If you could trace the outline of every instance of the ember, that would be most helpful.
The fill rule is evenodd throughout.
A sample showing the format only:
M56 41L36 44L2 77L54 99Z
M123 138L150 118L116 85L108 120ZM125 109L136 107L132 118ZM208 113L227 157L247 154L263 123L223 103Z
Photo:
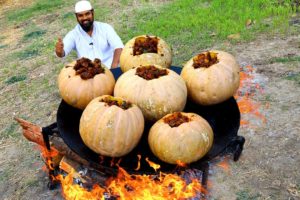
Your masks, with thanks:
M148 66L146 66L138 67L136 71L136 75L137 75L147 80L150 80L158 78L162 76L164 76L168 74L168 71L165 69L160 69L152 65Z
M104 69L101 65L101 61L100 59L96 59L92 62L90 59L86 58L83 57L83 58L77 60L76 65L75 63L74 70L76 71L76 75L80 75L81 78L85 80L92 78L96 75L102 73L104 73Z
M246 117L245 116L245 114L249 114L253 115L264 123L266 122L266 118L265 117L260 111L261 105L260 103L251 98L258 92L262 93L263 91L262 85L264 80L261 79L258 74L255 73L255 68L251 66L247 65L242 67L241 66L240 79L240 86L238 91L235 97L237 101L241 114L242 114L241 125L247 126L251 126L250 121L242 118ZM266 105L267 107L268 105L268 101Z
M169 124L169 126L173 128L173 127L177 127L184 123L189 122L191 119L179 112L176 112L174 113L168 117L164 118L164 122L168 124Z
M133 54L134 56L139 55L146 53L156 53L158 52L157 48L158 44L158 40L160 40L156 37L153 37L147 36L145 37L140 37L135 39L135 42L133 48Z
M128 108L132 107L132 104L131 103L120 99L121 98L117 98L110 96L108 96L100 100L100 102L104 102L109 106L115 105L123 109L124 110L128 109Z
M200 54L199 54L193 58L193 67L196 68L200 68L202 67L207 68L219 62L217 58L217 53L209 52L208 50L208 52Z

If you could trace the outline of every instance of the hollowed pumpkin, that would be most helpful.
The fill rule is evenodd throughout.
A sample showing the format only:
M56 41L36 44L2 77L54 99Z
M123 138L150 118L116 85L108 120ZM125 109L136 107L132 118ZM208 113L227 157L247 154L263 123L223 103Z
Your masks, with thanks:
M177 74L173 71L156 65L145 65L130 70L121 75L117 81L114 90L114 95L120 97L127 99L140 107L144 115L145 119L151 121L155 121L161 118L167 114L177 111L182 111L185 107L187 96L187 91L186 86L182 78Z
M160 38L155 36L142 35L133 38L126 43L122 51L120 58L120 66L122 71L125 72L132 68L137 67L142 65L155 64L165 68L169 68L171 64L172 60L172 53L171 49L165 41Z
M195 56L186 63L183 68L181 72L181 76L185 81L187 86L188 92L188 96L194 101L202 105L211 105L220 103L228 99L234 95L237 90L239 86L240 80L239 71L240 73L240 68L236 60L231 54L221 51L211 50L213 51L205 52L201 53Z
M106 67L99 59L95 59L94 62L86 58L82 58L78 60L66 65L60 72L58 79L58 83L59 91L61 96L65 102L72 106L80 109L84 109L91 100L96 97L107 94L109 95L113 93L113 89L115 84L115 80L112 72L108 69Z
M107 95L103 95L92 100L85 109L82 114L80 121L80 134L83 141L86 145L95 152L105 156L118 157L125 155L131 151L138 143L143 133L144 127L144 119L141 110L135 105L121 98L118 98Z
M148 141L150 148L154 155L164 162L172 164L185 163L191 163L196 161L200 159L207 154L207 152L211 149L213 142L213 131L207 121L200 116L193 113L188 113L178 112L176 113L168 114L154 124L151 128L148 137Z

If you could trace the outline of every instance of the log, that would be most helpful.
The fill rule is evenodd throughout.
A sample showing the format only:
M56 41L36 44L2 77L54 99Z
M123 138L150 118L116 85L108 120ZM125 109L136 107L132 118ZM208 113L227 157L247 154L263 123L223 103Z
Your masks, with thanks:
M42 129L41 127L25 120L19 118L15 118L15 119L21 126L23 130L23 135L26 139L39 145L44 148L46 148L46 146L43 138ZM50 136L49 138L51 149L52 152L56 152L55 151L59 153L61 158L63 157L61 156L66 156L77 162L78 162L84 165L89 165L88 161L82 158L70 149L64 142L61 138L54 135L55 136ZM55 162L54 164L58 166L60 159L59 162Z

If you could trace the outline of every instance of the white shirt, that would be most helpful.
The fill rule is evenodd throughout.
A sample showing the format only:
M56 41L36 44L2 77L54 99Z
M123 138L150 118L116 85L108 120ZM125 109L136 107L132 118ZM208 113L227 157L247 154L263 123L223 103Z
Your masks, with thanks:
M63 38L65 56L69 54L73 49L76 50L78 58L85 57L93 60L98 57L106 67L111 68L113 58L114 50L118 48L123 48L124 46L120 38L115 31L111 25L105 23L99 22L94 21L93 26L93 31L92 36L88 35L81 27L79 24Z

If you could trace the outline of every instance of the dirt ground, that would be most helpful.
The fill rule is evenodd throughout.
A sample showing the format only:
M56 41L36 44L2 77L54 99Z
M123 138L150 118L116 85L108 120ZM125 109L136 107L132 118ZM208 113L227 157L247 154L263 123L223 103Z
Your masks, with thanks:
M300 199L300 116L300 59L281 62L275 58L300 58L300 34L292 34L281 36L260 35L252 42L234 44L227 42L221 45L234 55L242 66L250 65L255 68L258 81L262 89L254 94L252 101L262 105L258 111L266 118L265 122L255 115L246 114L241 117L249 121L250 125L241 127L238 134L244 136L246 141L242 155L238 162L233 162L229 156L229 169L225 170L217 165L223 158L212 163L210 167L209 183L209 199L218 200L230 200L239 199L243 200L262 199L274 199L293 200ZM21 136L15 137L6 137L0 140L0 199L6 200L27 199L47 200L54 199L62 199L59 189L51 191L47 189L48 176L42 169L43 163L38 150L30 143ZM44 97L47 101L41 106L46 106L48 112L41 112L35 117L44 116L44 119L31 121L39 125L45 126L55 121L56 112L51 110L60 103L59 96L52 93L49 101L48 96ZM0 119L2 124L11 123L16 111L20 116L26 109L26 103L19 99L9 102L1 106L1 115L10 116ZM8 93L9 88L1 87L1 97ZM0 50L0 54L5 55L11 49ZM34 115L39 109L28 111ZM21 128L17 127L16 131L21 135ZM297 23L292 25L300 26Z

